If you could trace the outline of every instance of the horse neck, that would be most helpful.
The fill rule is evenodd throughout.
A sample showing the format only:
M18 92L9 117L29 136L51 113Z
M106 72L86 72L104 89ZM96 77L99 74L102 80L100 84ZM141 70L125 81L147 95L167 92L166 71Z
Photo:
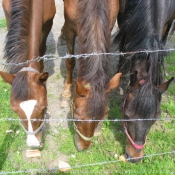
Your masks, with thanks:
M78 20L77 24L78 32L78 38L79 52L80 54L89 53L89 54L94 52L99 53L105 53L109 52L110 39L109 18L108 5L106 0L95 0L91 1L87 0L79 0L78 3L77 16ZM79 58L79 71L78 76L80 80L90 84L91 86L91 94L89 99L87 108L90 112L90 116L94 118L100 117L104 116L106 104L106 96L104 88L107 84L108 80L107 72L108 62L108 57L105 55L100 55L96 56L91 56L87 59Z
M43 0L38 0L36 1L31 1L33 2L31 6L31 18L29 34L29 43L31 43L28 50L28 60L30 60L38 57L39 55L40 57L40 46L42 30L42 21L43 13L42 15L43 7ZM41 64L36 62L33 62L28 65L34 68L40 72L43 68Z
M129 52L141 50L160 50L164 48L163 44L159 38L161 37L162 33L160 35L160 33L157 28L158 24L156 23L161 23L161 21L155 20L157 16L161 9L157 9L156 6L157 1L141 0L132 0L134 1L129 1L126 10L123 15L122 19L123 21L120 29L116 37L114 42L119 43L119 47L120 51L125 52ZM150 64L148 73L150 78L150 80L154 85L158 85L160 83L162 75L161 68L161 63L164 55L165 54L157 52L159 53L140 54L136 54L130 57L132 62L138 59L145 59L146 56L146 58ZM163 29L164 25L161 25L161 29Z
M102 1L96 0L91 1L87 0L79 0L78 3L77 16L78 20L77 24L78 32L79 41L78 39L79 53L81 54L88 53L88 54L96 52L97 53L105 53L109 52L110 39L109 18L108 20L109 14L107 6L107 1L105 0L100 0ZM107 60L108 60L106 55L99 55L97 56L92 56L89 58L85 60L84 59L80 59L80 71L79 76L85 78L85 80L90 81L91 77L97 76L97 72L99 72L103 74L107 74L106 73L105 67L107 67ZM84 64L86 65L84 68Z
M29 0L13 0L11 6L11 16L8 34L7 33L7 38L5 48L5 53L4 57L6 58L6 62L9 63L16 63L16 64L30 60L39 56L39 51L41 38L42 26L42 0L33 1ZM10 68L10 73L17 73L23 66L14 66Z

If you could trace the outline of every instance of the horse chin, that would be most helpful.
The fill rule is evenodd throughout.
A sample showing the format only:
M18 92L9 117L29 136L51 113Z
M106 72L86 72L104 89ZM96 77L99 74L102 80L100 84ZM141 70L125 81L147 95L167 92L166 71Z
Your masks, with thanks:
M133 157L128 153L126 151L125 156L128 162L134 163L138 163L142 161L143 157L135 158Z
M74 138L74 142L77 150L79 151L83 151L87 149L91 146L91 142L89 141L85 141L76 133L75 132Z

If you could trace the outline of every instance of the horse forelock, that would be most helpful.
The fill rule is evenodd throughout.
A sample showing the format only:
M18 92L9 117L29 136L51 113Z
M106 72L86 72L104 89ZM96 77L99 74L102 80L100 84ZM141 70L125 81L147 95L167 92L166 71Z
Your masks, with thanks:
M90 57L92 58L87 58L86 60L82 60L83 58L80 59L80 66L79 75L80 79L85 80L85 82L90 84L91 88L90 95L88 99L88 101L87 110L90 117L96 119L100 119L104 116L107 103L106 101L106 97L105 88L106 88L109 81L109 77L107 75L107 67L108 61L107 59L102 61L103 57L98 59L94 57ZM92 68L91 69L87 67L89 66ZM87 62L85 61L88 60ZM87 75L86 73L87 71Z
M138 114L136 115L140 118L148 119L149 118L156 117L158 106L159 108L159 103L161 99L161 94L158 88L153 85L148 81L137 91L139 91L136 96L130 104L129 103L128 109L133 115Z
M20 72L22 73L18 73L15 78L12 84L12 88L11 92L14 100L24 101L27 100L28 96L29 98L30 93L29 84L28 86L27 72Z
M12 4L11 9L11 15L10 13L11 18L10 19L9 30L6 37L6 41L4 51L5 51L4 58L5 58L7 63L19 63L27 60L28 48L29 24L30 26L30 7L31 1L29 0L13 0L11 4ZM11 72L9 73L14 73L18 72L21 68L23 66L14 66L10 67L5 67Z
M105 90L106 83L105 83L101 81L97 81L92 83L91 84L91 90L90 95L88 99L87 108L88 113L90 117L90 118L95 119L102 119L102 117L104 117L107 105L107 100ZM100 75L99 78L105 78Z
M77 27L78 29L78 33L79 41L78 39L79 51L80 54L87 53L105 53L109 52L110 42L109 15L109 11L106 0L95 0L91 1L87 0L79 0L78 3L77 17L78 21ZM87 59L81 58L79 60L79 73L78 75L80 79L85 81L91 85L91 93L88 102L87 110L92 118L100 118L104 115L106 107L106 100L105 87L107 86L108 80L107 71L108 73L108 57L105 55L99 55L97 56L91 56Z

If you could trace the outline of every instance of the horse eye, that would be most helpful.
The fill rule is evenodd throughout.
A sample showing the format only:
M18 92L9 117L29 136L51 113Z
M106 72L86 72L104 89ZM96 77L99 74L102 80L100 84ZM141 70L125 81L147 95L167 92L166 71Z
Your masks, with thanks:
M130 117L129 116L125 114L125 119L130 119Z

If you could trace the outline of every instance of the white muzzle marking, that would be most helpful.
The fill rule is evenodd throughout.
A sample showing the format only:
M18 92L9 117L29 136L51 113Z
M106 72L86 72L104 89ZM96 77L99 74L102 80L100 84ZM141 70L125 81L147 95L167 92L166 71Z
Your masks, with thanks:
M29 101L24 101L20 103L20 106L21 108L24 112L27 117L28 123L28 130L29 132L33 132L33 128L30 120L32 114L35 106L37 103L37 101L35 100L27 100ZM26 141L28 146L40 146L40 142L38 140L35 135L27 135L27 141Z

